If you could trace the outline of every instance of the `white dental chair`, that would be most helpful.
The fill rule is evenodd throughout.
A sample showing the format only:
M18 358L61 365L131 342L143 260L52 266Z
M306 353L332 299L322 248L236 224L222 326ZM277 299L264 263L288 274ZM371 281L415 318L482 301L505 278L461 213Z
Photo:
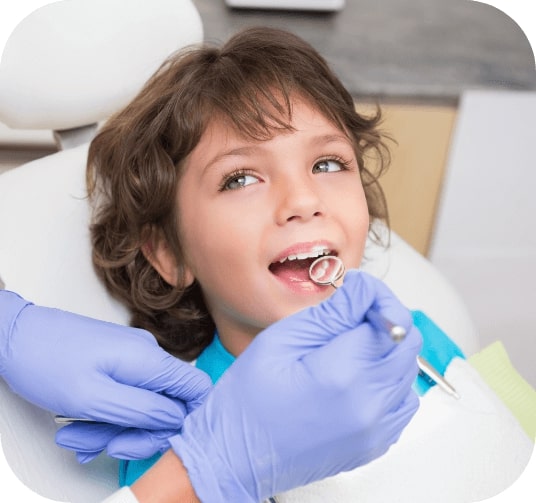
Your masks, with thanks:
M91 267L88 227L89 210L85 197L84 176L87 146L98 124L127 103L167 55L181 46L199 41L203 38L201 18L190 0L71 0L54 3L35 12L19 25L8 42L0 66L0 121L13 128L54 130L61 151L0 175L0 274L7 289L15 291L37 304L59 308L118 323L128 324L127 311L108 295ZM78 465L73 454L54 446L55 426L52 415L22 401L0 379L0 433L3 452L11 468L22 482L45 498L80 503L100 501L117 488L115 462L103 456L88 465ZM366 269L382 278L408 306L425 312L469 355L478 349L477 334L460 297L432 265L395 234L387 251L371 245ZM0 483L0 501L7 497Z

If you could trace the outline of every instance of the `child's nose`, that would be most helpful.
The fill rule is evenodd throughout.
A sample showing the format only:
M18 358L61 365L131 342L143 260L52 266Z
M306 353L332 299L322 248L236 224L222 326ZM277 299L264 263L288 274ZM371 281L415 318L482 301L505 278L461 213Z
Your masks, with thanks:
M301 179L294 181L288 180L277 188L278 202L276 213L276 220L279 225L283 225L288 222L293 221L306 221L324 214L325 210L324 204L317 188L313 182Z

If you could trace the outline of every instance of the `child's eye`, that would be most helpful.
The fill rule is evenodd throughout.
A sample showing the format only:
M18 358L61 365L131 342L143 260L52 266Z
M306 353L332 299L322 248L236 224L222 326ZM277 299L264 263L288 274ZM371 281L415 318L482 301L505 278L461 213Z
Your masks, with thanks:
M220 189L222 191L239 189L259 182L260 181L256 176L242 172L234 173L225 178L222 183Z
M340 160L332 159L327 159L316 162L312 169L313 174L320 173L325 173L341 171L347 169L346 163Z

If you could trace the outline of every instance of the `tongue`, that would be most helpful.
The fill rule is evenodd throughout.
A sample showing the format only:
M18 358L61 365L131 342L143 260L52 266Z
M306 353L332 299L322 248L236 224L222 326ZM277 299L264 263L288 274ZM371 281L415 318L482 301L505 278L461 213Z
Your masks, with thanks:
M282 263L276 262L278 263L271 264L270 268L271 272L283 281L294 282L306 282L310 281L309 268L314 259L306 259L302 260L293 260L291 261L287 260Z

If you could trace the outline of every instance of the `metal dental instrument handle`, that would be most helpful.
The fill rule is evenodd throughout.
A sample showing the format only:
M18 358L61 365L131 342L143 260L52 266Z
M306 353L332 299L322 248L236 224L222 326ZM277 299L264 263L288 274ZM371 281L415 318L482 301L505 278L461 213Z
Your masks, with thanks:
M365 314L368 320L375 328L388 333L392 340L397 343L401 342L406 337L407 333L405 328L399 325L396 325L376 311L371 309Z
M331 286L336 289L339 287L335 283L344 276L345 267L341 259L335 256L327 255L318 258L311 263L309 270L309 277L315 283L322 286ZM406 330L401 326L393 323L376 311L369 309L366 314L367 319L375 328L388 334L394 342L400 343L406 336ZM417 360L420 372L438 385L443 390L450 395L457 399L461 398L453 386L426 360L418 355Z
M75 422L80 422L95 423L98 422L90 419L79 418L67 417L59 415L56 415L54 418L55 423L61 425L66 425Z
M459 399L460 397L456 390L435 368L425 359L418 355L417 360L420 372L429 378L433 381L444 391L456 399Z

